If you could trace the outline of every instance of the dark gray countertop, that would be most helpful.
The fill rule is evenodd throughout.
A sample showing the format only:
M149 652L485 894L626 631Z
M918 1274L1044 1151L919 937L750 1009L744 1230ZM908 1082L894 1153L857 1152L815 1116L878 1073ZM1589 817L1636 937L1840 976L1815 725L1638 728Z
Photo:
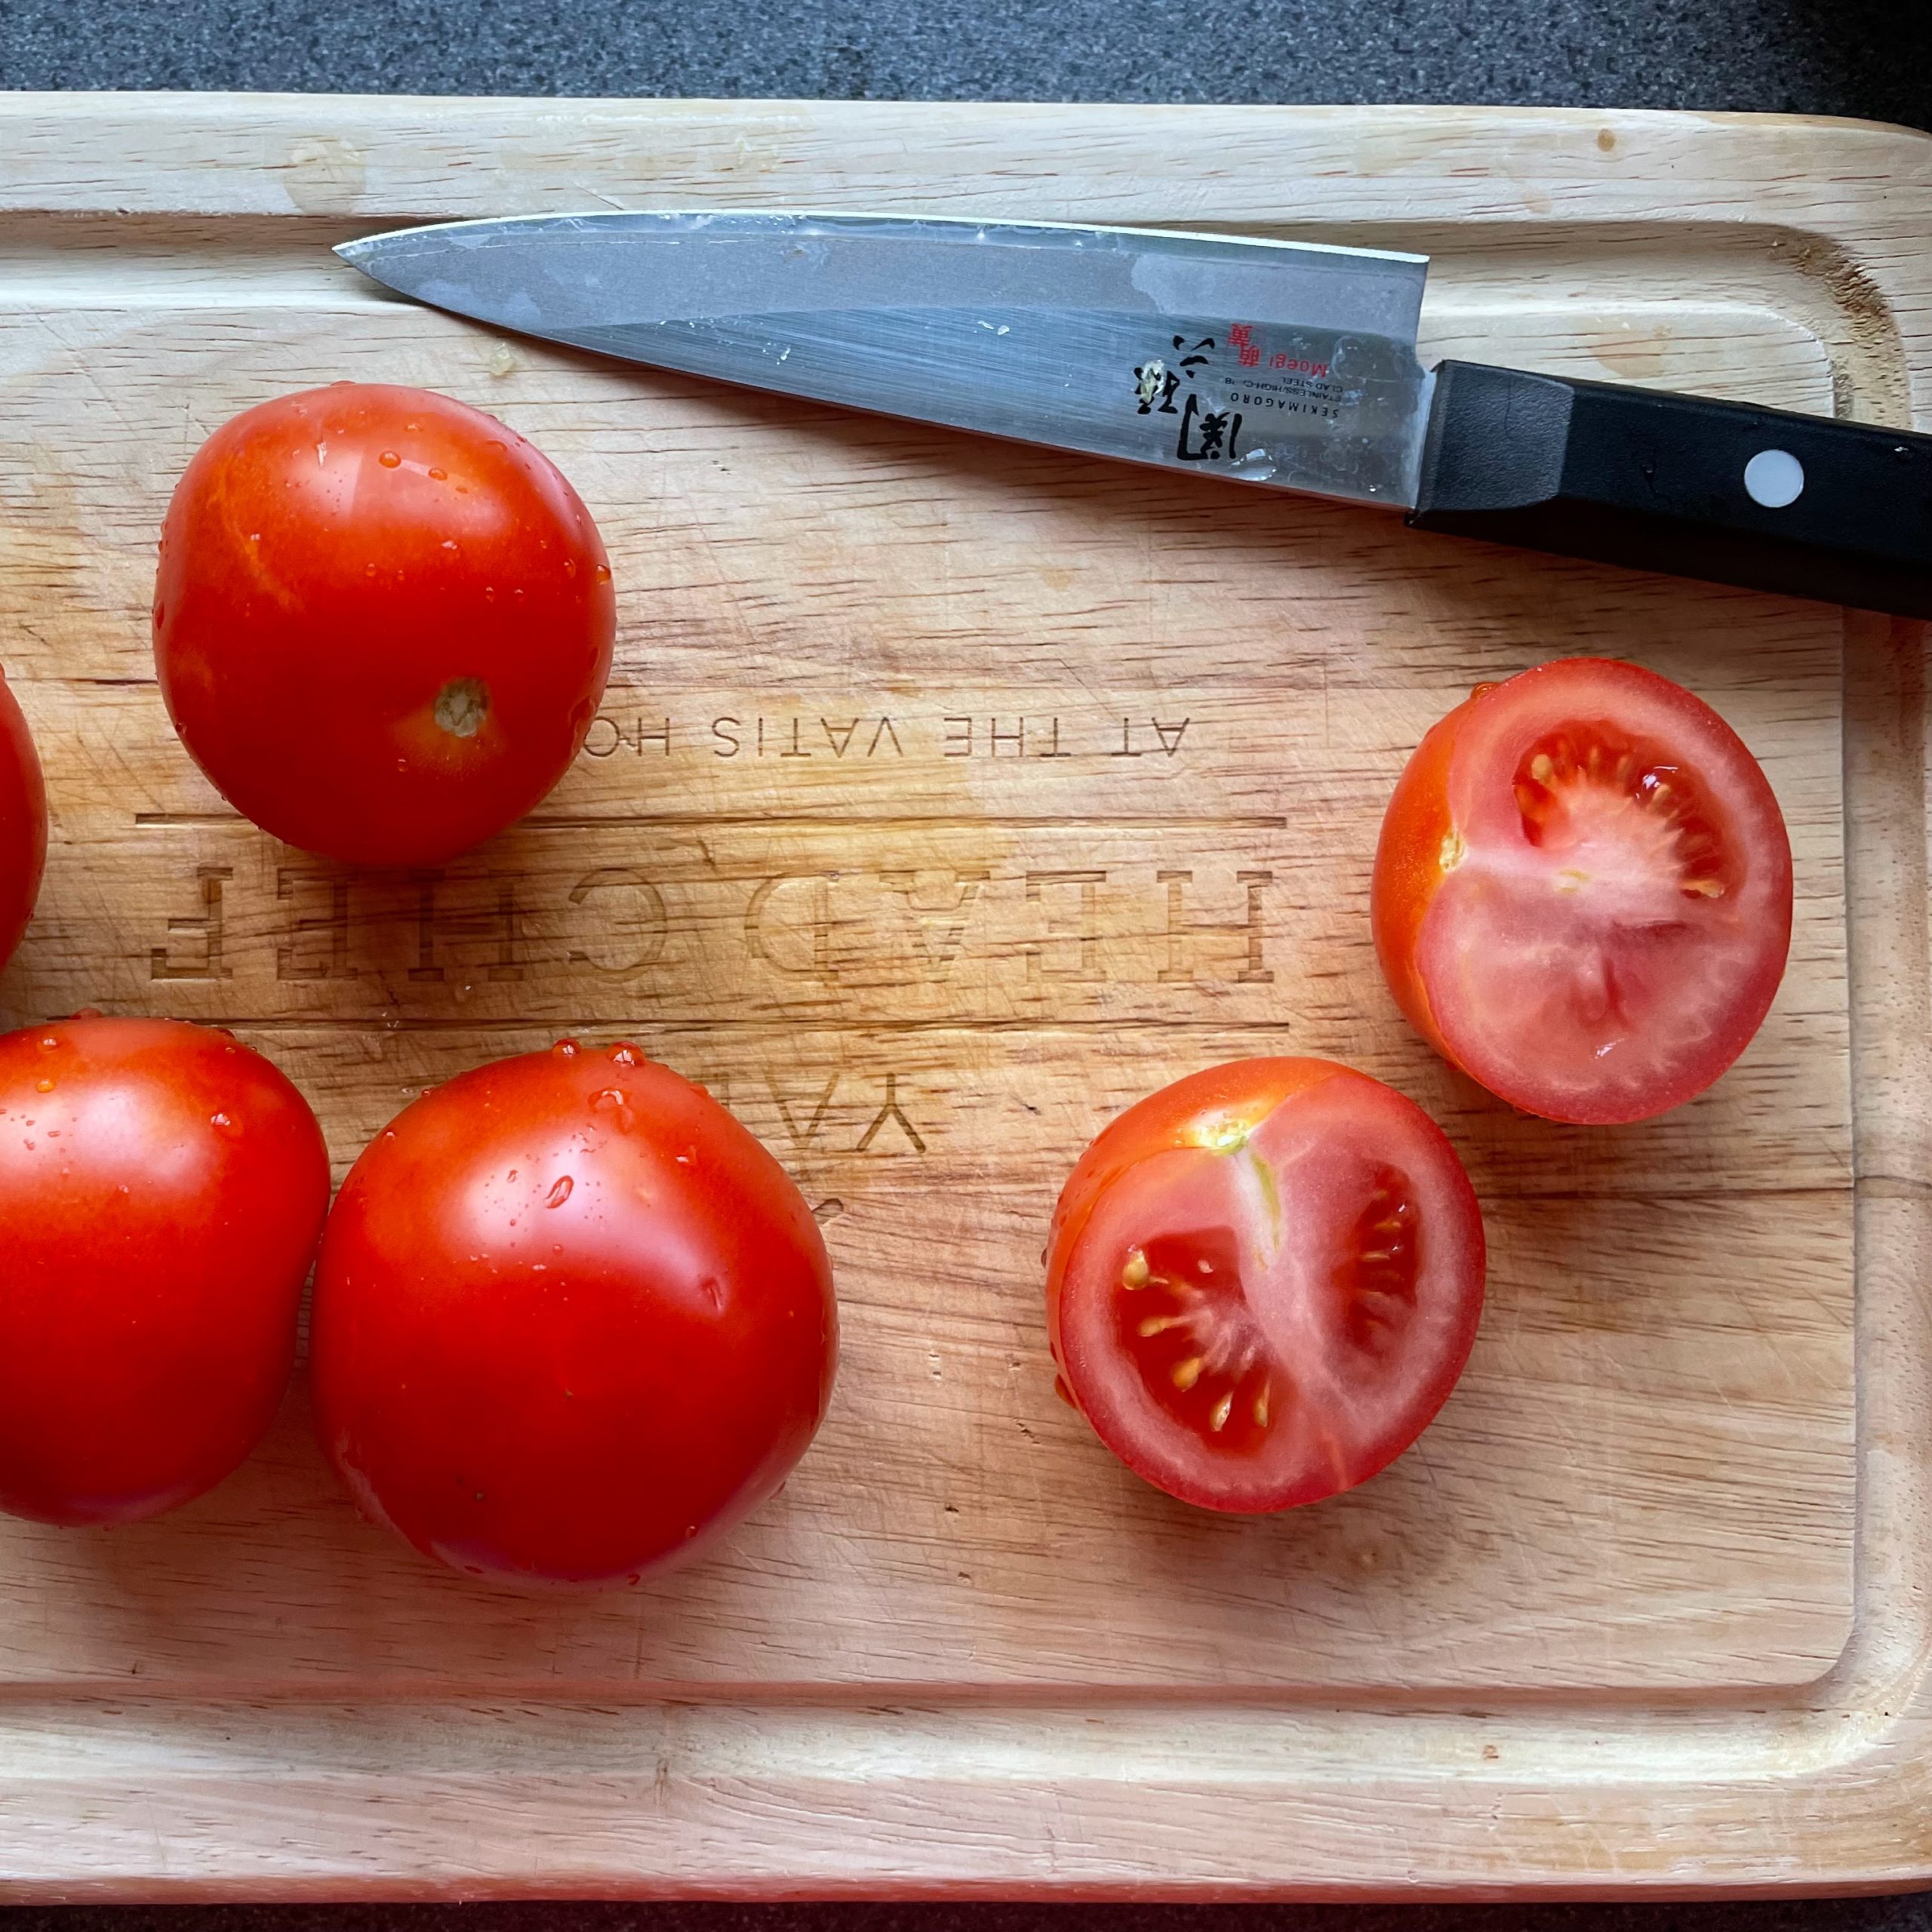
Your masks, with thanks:
M1882 118L1932 128L1932 0L0 0L0 88L220 88L341 91L1223 102L1534 103L1777 111ZM1321 1908L730 1906L0 1909L0 1932L1932 1932L1932 1894L1908 1899L1699 1905Z
M1924 0L0 0L0 87L287 89L340 91L1252 102L1454 102L1751 109L1863 116L1932 125L1932 8Z

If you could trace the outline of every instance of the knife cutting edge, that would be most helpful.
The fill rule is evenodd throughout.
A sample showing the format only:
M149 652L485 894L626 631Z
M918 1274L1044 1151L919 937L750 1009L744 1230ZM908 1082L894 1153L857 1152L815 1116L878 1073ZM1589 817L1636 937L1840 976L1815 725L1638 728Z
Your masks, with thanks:
M1209 234L952 218L767 211L668 211L533 216L411 227L341 245L340 256L401 294L483 322L633 361L921 421L1404 511L1410 524L1599 561L1917 617L1932 617L1932 437L1847 421L1451 359L1426 370L1416 346L1428 258L1419 255Z

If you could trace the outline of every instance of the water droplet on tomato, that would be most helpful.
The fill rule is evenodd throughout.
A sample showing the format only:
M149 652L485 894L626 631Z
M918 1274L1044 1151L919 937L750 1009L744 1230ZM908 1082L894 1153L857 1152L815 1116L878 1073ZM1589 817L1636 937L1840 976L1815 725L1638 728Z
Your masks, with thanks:
M56 1083L52 1078L42 1078L36 1083L37 1091L45 1094L54 1091Z
M577 566L574 559L565 558L564 565L564 570L566 577L574 579L577 573Z
M396 761L396 770L399 772L405 772L408 768L408 762L406 758L398 757Z
M494 453L500 454L504 452L506 446L502 441L493 438L487 441L485 446L486 449Z
M611 582L612 573L608 565L601 563L595 567L595 580L599 585Z
M574 1188L574 1179L567 1175L560 1177L552 1185L546 1195L544 1204L546 1208L553 1209L561 1206L569 1198Z
M42 1036L39 1044L43 1051L53 1050L59 1045L57 1036L50 1035Z
M518 1179L519 1171L515 1169L509 1170L506 1177L507 1181L513 1183Z
M567 1037L555 1041L552 1051L558 1057L566 1059L574 1058L581 1051L580 1043L574 1038Z
M365 576L372 578L377 575L377 566L373 563L365 564Z
M447 472L439 467L432 466L427 470L427 475L431 480L440 481L447 481Z
M445 539L441 544L441 547L443 550L453 553L459 553L460 546L454 540Z
M258 532L251 533L248 540L252 543L259 543L261 540L261 534Z
M225 1112L217 1111L210 1116L210 1125L217 1131L225 1134L232 1134L237 1131L234 1121Z
M385 468L392 469L399 466L401 458L398 454L392 451L384 451L380 454L378 459L380 464Z

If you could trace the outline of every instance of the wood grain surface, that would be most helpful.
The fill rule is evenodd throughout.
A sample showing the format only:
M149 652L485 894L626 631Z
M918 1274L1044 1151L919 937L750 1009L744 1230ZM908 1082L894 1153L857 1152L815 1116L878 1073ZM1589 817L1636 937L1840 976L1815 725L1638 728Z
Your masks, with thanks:
M712 1088L782 1158L820 1212L834 1257L846 1342L831 1419L789 1484L709 1561L635 1592L536 1598L477 1588L358 1521L315 1450L299 1385L265 1450L212 1496L158 1524L95 1534L0 1521L0 1775L33 1801L0 1817L0 1887L795 1890L1513 1887L1874 1881L1928 1856L1892 1814L1825 1847L1724 1795L1792 1777L1821 1805L1852 1737L1890 1740L1912 1696L1851 1689L1870 1646L1917 1657L1921 1213L1924 943L1918 632L1813 606L1412 534L1388 516L865 418L549 350L384 298L326 254L328 242L421 215L710 199L1048 214L1390 242L1435 251L1426 349L1903 422L1924 386L1925 278L1890 242L1932 180L1918 144L1876 130L1647 117L420 104L102 102L63 122L29 100L0 105L12 177L0 191L0 651L47 765L54 839L38 919L0 986L8 1024L89 1004L225 1023L285 1066L318 1107L338 1170L426 1084L559 1035L630 1040ZM526 824L437 873L358 872L281 847L227 809L174 740L153 682L146 614L162 509L199 440L252 402L339 377L423 383L497 411L561 464L606 534L620 596L617 668L583 758ZM1140 1094L1195 1067L1260 1051L1329 1054L1397 1084L1441 1121L1470 1168L1492 1240L1491 1300L1468 1376L1416 1451L1350 1497L1270 1521L1192 1512L1128 1476L1051 1392L1037 1259L1054 1193L1088 1137ZM1761 1037L1712 1093L1662 1121L1606 1133L1527 1120L1442 1066L1395 1014L1367 943L1367 879L1383 803L1420 732L1476 682L1579 651L1635 657L1706 697L1764 761L1792 832L1798 905L1790 973ZM198 1791L158 1863L94 1789L146 1766ZM251 1764L360 1791L393 1837L232 1796ZM449 1835L476 1724L543 1792L497 1784L488 1847ZM587 1779L658 1778L658 1798L585 1848L601 1804L558 1769L577 1736ZM1672 1798L1719 1833L1661 1852L1646 1807ZM1134 1791L1187 1789L1185 1844L1151 1829ZM1486 1839L1448 1794L1484 1777L1512 1823ZM407 1724L434 1764L377 1776L377 1740ZM1266 1829L1206 1796L1221 1780L1275 1793ZM734 1777L759 1822L749 1849L720 1844ZM1365 1850L1349 1786L1408 1838ZM1186 1714L1143 1737L1138 1707Z

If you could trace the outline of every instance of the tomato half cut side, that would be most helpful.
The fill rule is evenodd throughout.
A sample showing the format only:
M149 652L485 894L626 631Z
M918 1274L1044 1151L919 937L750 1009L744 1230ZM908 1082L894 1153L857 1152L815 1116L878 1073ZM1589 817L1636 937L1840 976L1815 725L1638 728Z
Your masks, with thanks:
M1431 729L1399 780L1380 835L1372 894L1376 946L1391 988L1410 1018L1447 1060L1522 1110L1558 1120L1602 1125L1650 1118L1696 1097L1730 1067L1757 1032L1776 995L1789 949L1794 893L1789 840L1774 792L1751 752L1716 713L1690 693L1639 666L1580 658L1546 664L1475 694Z
M1480 1210L1461 1164L1441 1131L1409 1100L1364 1075L1318 1059L1266 1058L1234 1063L1180 1081L1128 1109L1090 1146L1062 1194L1049 1246L1047 1290L1051 1341L1066 1392L1108 1447L1136 1473L1182 1500L1222 1511L1266 1513L1315 1501L1358 1484L1406 1449L1440 1409L1466 1363L1481 1310L1485 1251Z

